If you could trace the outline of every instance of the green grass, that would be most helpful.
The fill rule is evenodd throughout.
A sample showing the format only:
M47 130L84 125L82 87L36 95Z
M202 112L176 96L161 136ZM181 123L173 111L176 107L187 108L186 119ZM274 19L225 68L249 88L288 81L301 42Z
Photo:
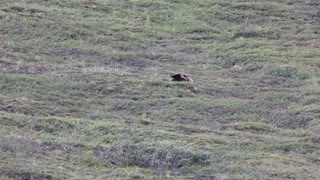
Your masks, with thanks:
M251 1L199 0L161 0L157 1L141 0L95 0L91 1L65 0L32 0L26 1L10 0L0 1L0 179L221 179L315 179L319 178L320 158L320 65L319 4L316 0L300 1L290 1L278 0L273 2ZM194 79L193 83L171 82L170 75L177 72L186 73Z

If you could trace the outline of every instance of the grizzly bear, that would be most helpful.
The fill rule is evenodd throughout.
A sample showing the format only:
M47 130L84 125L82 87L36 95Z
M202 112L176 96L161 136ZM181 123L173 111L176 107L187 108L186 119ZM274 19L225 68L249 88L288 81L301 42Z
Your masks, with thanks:
M172 79L173 77L172 81L182 81L193 82L193 80L190 76L183 74L174 74L176 75L171 75Z

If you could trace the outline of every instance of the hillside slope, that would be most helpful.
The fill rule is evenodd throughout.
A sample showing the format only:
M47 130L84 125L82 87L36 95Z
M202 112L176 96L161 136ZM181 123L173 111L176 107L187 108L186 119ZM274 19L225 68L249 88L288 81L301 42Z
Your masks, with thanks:
M320 177L320 4L317 0L277 0L272 2L247 0L228 1L224 0L60 0L7 0L0 3L0 179L220 179L315 179ZM193 79L193 83L171 82L170 75L177 72L189 74Z

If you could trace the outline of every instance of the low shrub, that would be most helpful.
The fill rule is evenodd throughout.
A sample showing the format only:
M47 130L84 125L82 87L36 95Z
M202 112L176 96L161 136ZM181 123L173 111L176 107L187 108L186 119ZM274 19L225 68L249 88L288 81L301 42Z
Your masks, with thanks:
M298 67L290 66L275 66L277 67L273 67L266 70L265 73L267 75L271 75L273 76L286 78L296 80L303 80L308 78L309 77L308 73L303 71L303 70L296 68Z
M116 144L107 149L103 155L106 160L108 164L124 165L133 166L137 166L145 168L149 168L153 169L156 174L162 174L166 171L171 171L179 174L179 169L185 167L189 167L195 165L207 165L210 159L210 155L204 152L187 150L175 147L171 145L158 145L146 143L119 143L121 144Z

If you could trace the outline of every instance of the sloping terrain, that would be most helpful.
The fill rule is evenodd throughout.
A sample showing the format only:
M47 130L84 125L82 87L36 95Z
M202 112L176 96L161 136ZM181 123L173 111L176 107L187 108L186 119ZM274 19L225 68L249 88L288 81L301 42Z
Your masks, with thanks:
M316 179L320 177L320 5L319 0L278 0L274 1L250 0L86 0L0 0L0 179L219 179ZM170 75L177 72L189 74L193 79L193 83L171 82Z

